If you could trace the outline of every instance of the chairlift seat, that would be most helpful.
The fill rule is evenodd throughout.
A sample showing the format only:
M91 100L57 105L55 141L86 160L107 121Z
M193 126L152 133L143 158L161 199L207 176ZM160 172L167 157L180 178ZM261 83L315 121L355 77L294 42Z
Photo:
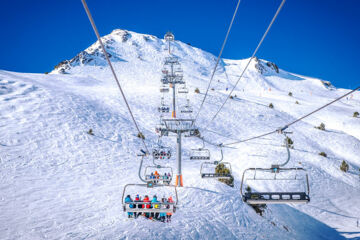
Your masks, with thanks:
M193 110L191 109L181 109L181 113L193 113Z
M179 88L178 91L178 93L182 94L183 93L187 93L190 91L186 88Z
M190 156L190 160L210 160L210 156Z
M201 177L203 178L207 178L222 179L231 179L232 175L230 174L213 173L212 173L201 173Z
M160 87L160 92L164 93L165 92L169 92L169 88L167 87Z
M175 198L174 202L163 202L165 203L160 202L156 203L146 202L125 202L125 197L128 193L128 188L130 187L134 187L138 188L141 187L147 189L148 189L148 184L126 184L123 190L122 197L122 199L123 211L129 213L139 213L137 212L146 213L175 213L177 208L178 202L178 196L176 186L172 185L152 185L151 189L162 188L171 188L174 190ZM140 205L146 208L140 208L139 205ZM147 206L151 207L153 208L147 208Z
M158 111L164 113L165 113L169 112L170 108L167 106L160 106L159 108L158 106Z
M191 155L190 156L190 160L209 160L210 158L210 151L207 149L199 148L201 149L192 149Z
M205 178L224 179L231 179L232 177L232 171L231 164L228 162L214 161L216 162L203 162L201 165L200 172L201 178ZM229 173L216 173L216 169L219 164L223 164L225 168L229 169ZM203 167L206 166L211 166L213 169L210 173L209 170L205 170L209 168L210 167ZM215 166L215 167L212 166L216 165Z
M303 203L307 203L311 200L310 199L309 195L305 192L246 192L243 197L244 202L245 202L252 205L257 204L281 204L292 203L296 204Z
M131 213L140 213L138 212L145 213L174 213L176 212L176 208L175 203L165 203L159 202L159 203L139 202L127 202L129 203L125 203L123 207L124 212ZM137 207L140 205L145 206L145 208L143 208ZM148 205L150 205L150 208L146 208L147 204Z

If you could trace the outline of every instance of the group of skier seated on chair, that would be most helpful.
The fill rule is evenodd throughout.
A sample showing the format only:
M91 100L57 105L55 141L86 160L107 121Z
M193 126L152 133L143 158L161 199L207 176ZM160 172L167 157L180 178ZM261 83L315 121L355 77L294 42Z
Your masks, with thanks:
M165 151L167 150L154 150L153 152L153 156L157 159L161 159L170 158L171 156L171 151L169 150Z
M125 203L129 204L129 208L146 209L165 209L165 210L170 208L170 204L173 204L174 202L171 196L168 198L163 197L160 202L159 200L158 200L156 195L154 195L152 200L150 202L150 200L147 194L143 199L138 195L137 194L134 200L133 200L129 194L125 199ZM128 212L128 218L138 218L139 216L143 216L146 218L163 222L171 222L171 218L172 214L171 212L165 212L167 211L161 212L162 211L158 212Z
M153 181L151 182L158 183L160 179L161 180L162 180L164 184L170 184L172 177L170 173L165 173L164 175L160 175L156 170L155 173L151 172L150 176L149 174L149 179L147 180Z

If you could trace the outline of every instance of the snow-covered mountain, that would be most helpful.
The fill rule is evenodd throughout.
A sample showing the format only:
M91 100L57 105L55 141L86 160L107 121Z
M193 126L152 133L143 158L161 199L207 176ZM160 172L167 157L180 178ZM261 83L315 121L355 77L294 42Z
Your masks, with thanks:
M224 148L224 159L231 163L236 185L232 188L215 180L202 180L199 175L200 162L189 160L190 149L202 146L198 138L183 138L183 167L184 187L178 189L179 207L171 223L153 222L145 219L129 220L122 210L121 198L123 187L128 183L140 183L137 175L140 160L136 155L142 147L97 41L70 60L63 61L49 74L16 73L0 70L0 180L0 239L9 239L325 239L360 238L360 227L356 224L360 215L360 118L353 117L353 113L360 110L360 96L358 92L289 128L294 145L289 166L307 168L310 178L310 203L303 205L286 205L268 206L263 216L259 216L252 208L242 202L239 189L243 171L250 167L270 167L271 163L281 162L287 157L282 135L275 135L236 145L236 149ZM329 82L288 72L274 63L259 59L253 61L223 110L209 128L220 135L204 129L228 93L225 88L231 88L238 78L248 59L240 60L223 59L217 71L211 90L197 122L203 136L213 142L219 143L254 136L280 127L349 91L336 88ZM158 107L161 97L159 90L163 60L168 55L166 42L154 36L123 30L115 30L110 34L102 37L132 109L149 146L154 146L158 140L153 128L159 121ZM175 40L172 51L180 60L189 91L189 97L196 113L204 95L216 58L213 54ZM175 138L165 137L162 142L175 149ZM350 166L346 174L338 169L344 159ZM220 157L219 149L207 144L215 159ZM175 158L158 162L175 168ZM137 188L132 193L146 194L147 189ZM325 123L325 132L313 127ZM145 159L144 165L152 165L152 159ZM85 133L91 128L94 132L94 137ZM158 194L173 194L162 190ZM327 157L320 156L319 152L325 152ZM200 95L193 91L200 88ZM274 109L268 107L272 102Z

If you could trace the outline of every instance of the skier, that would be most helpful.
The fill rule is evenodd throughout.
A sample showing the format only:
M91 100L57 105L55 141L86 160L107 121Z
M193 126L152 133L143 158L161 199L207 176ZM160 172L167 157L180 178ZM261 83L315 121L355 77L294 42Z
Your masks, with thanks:
M149 199L148 195L145 195L144 200L143 198L143 202L148 203L150 203L150 199ZM145 208L150 209L151 207L151 205L149 204L147 204L142 207ZM147 211L145 214L146 219L147 218L151 217L150 216L150 215Z
M159 175L159 174L156 170L154 174L155 178L155 183L158 183Z
M160 212L160 220L161 222L165 222L166 214L165 212ZM162 198L162 203L166 203L167 201L165 197Z
M169 180L168 183L169 185L171 181L171 174L169 172L168 175L167 175Z
M133 201L130 196L131 195L127 195L127 197L125 199L125 203L132 203ZM128 212L128 218L132 218L133 216L133 212ZM129 206L130 208L134 208L134 204L129 204Z
M166 213L166 218L167 222L171 222L171 218L172 214L173 213L170 212ZM169 203L174 203L174 202L171 196L170 196L167 201ZM168 209L170 207L168 204Z
M137 194L135 198L135 202L141 202L141 199L138 194ZM136 218L142 214L141 212L137 213L135 212L134 214L135 218ZM137 204L136 207L140 209L144 208L143 207L143 205L141 204Z
M153 209L158 209L160 208L160 204L155 204L160 202L157 200L157 196L155 195L154 195L152 201L151 201ZM152 217L154 217L157 221L158 219L159 213L152 213Z
M168 181L167 182L168 178L168 177L166 173L165 173L163 177L163 183L167 183Z

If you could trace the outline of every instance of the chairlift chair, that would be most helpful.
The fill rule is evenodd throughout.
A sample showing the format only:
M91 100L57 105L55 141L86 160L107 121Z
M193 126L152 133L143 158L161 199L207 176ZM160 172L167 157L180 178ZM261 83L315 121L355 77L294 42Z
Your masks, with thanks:
M161 183L161 184L168 185L171 183L173 175L173 171L171 167L164 167L160 165L155 165L157 166L147 166L145 169L145 180L148 182L150 182L157 185ZM155 173L155 171L160 172L159 175L151 174L154 173Z
M181 113L190 113L188 114L193 113L193 111L191 107L189 106L184 106L181 110L180 109Z
M169 32L167 32L164 37L165 40L168 41L174 41L174 37L173 33Z
M176 186L170 185L156 185L150 183L146 184L128 184L124 187L122 195L122 199L123 211L127 213L175 213L177 208L178 202L178 196ZM154 203L141 201L126 201L126 196L130 195L134 198L135 195L141 193L141 197L147 195L151 197L153 193L157 196L161 196L159 194L161 189L165 189L165 188L169 189L173 189L174 191L175 200L172 202L158 202ZM131 191L130 188L137 188ZM161 201L161 198L157 199Z
M201 178L205 178L222 179L231 179L232 177L232 171L231 164L228 162L220 162L216 161L214 162L203 162L201 165L200 172ZM216 167L220 165L221 164L223 164L225 169L226 168L229 169L229 173L216 173ZM211 171L207 170L211 168L212 169Z
M158 111L162 113L168 113L170 111L170 107L166 105L162 105L158 107Z
M166 125L163 123L156 125L155 130L156 133L161 135L162 136L168 136L168 131L166 131Z
M180 87L178 90L178 93L181 94L185 94L189 93L188 87L187 89L186 86L182 86L184 87Z
M198 148L200 149L191 149L190 161L191 160L210 160L210 151L208 149L202 148Z
M166 85L162 85L160 88L160 92L165 93L165 92L169 92L169 87Z
M182 107L180 111L182 112L180 113L193 113L193 111L191 106L189 102L189 99L187 99L187 101L186 105Z
M287 132L280 130L278 132L284 134L285 138L284 140L287 151L287 160L281 164L274 164L269 168L252 168L246 169L243 173L240 189L243 201L249 204L277 204L292 203L296 204L303 203L308 203L310 199L309 195L310 191L308 175L304 168L287 168L283 167L290 161L290 153L288 141L286 136ZM266 187L266 183L273 183L272 188L280 187L280 191L279 189L268 191L269 190L253 191L250 187L250 183L251 181L256 188L262 188ZM245 176L249 173L253 173L251 178ZM299 184L303 185L302 191L299 191ZM260 183L260 185L256 185L256 183ZM259 174L264 176L258 176ZM295 188L290 189L291 187Z
M169 84L169 80L167 76L161 78L161 82L164 86L165 85Z
M244 171L242 178L241 185L240 189L243 201L247 203L252 205L257 204L280 204L293 203L295 204L308 203L310 200L309 194L310 190L308 176L304 168L249 168ZM277 187L281 184L281 190L271 191L257 191L253 188L250 188L251 181L255 186L257 181L262 187L265 183L274 182ZM288 188L292 183L297 183L295 188L298 188L299 183L303 185L304 188L301 191L297 190L284 191L284 184ZM290 173L295 173L293 177L286 176ZM260 175L265 173L265 177ZM245 177L249 175L253 177Z
M171 148L167 147L160 146L160 147L153 149L153 150L152 154L155 159L170 159L172 155L171 152Z

